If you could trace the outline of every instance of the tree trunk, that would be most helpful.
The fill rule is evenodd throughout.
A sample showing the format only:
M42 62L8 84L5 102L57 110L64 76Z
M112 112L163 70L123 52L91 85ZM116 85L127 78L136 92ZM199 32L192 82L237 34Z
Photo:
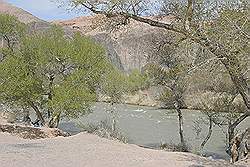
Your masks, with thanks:
M231 122L228 128L229 142L230 143L234 136L234 131L237 126L244 120L248 117L250 116L250 100L247 81L241 71L241 66L239 61L235 54L228 52L225 48L225 47L213 41L211 41L206 38L202 38L196 39L194 38L193 40L205 47L211 52L218 58L220 58L221 63L224 65L228 72L231 78L231 79L242 98L247 108L247 110L232 123Z
M24 107L23 108L23 120L22 120L25 124L30 125L31 123L30 114L28 108Z
M204 140L203 141L201 145L201 150L203 150L206 143L207 143L211 136L212 132L213 124L212 117L209 117L209 124L208 133Z
M241 71L241 66L239 61L236 55L226 50L224 46L219 44L214 41L210 41L210 40L206 38L201 35L203 37L190 38L194 41L198 43L206 48L218 58L219 58L222 64L224 65L228 72L230 76L232 81L240 94L242 97L245 104L247 108L246 115L250 116L250 97L249 97L247 80L244 77ZM237 123L236 127L238 125Z
M58 112L58 113L54 115L54 118L53 116L49 122L49 125L47 125L51 128L57 128L59 124L60 120L60 116L61 112Z
M180 106L178 102L178 101L174 103L175 107L175 108L178 114L179 130L179 134L180 138L181 146L182 151L184 152L188 151L186 147L185 140L184 141L183 123L184 125L183 121L183 117L182 112L180 108Z
M112 120L112 132L116 132L116 121L114 117Z
M229 147L230 147L232 139L234 138L234 129L236 129L232 126L231 121L229 121L228 126L228 141Z
M232 151L231 153L233 142L233 140L235 136L235 133L234 132L236 127L234 126L232 126L231 119L228 123L228 147L226 152L231 156L232 156Z
M33 102L29 102L30 106L32 107L35 112L37 116L37 117L39 120L42 126L43 125L45 124L45 121L43 117L41 112L40 112L38 108Z
M53 86L54 79L55 79L54 75L50 75L49 78L49 87L48 100L52 100L53 98L52 90ZM48 112L47 115L48 113L48 118L50 118L52 114L52 112L50 108L48 108Z
M111 115L112 119L112 121L111 125L112 123L111 128L112 132L115 132L116 131L116 127L117 121L116 122L116 117L115 113L116 115L114 105L113 101L114 102L112 99L111 106L111 111L112 117Z
M232 163L236 163L235 162L240 160L246 158L249 151L247 142L248 144L249 137L248 137L250 133L250 128L247 128L243 133L233 136L233 138L231 138L230 142L229 155L230 153Z

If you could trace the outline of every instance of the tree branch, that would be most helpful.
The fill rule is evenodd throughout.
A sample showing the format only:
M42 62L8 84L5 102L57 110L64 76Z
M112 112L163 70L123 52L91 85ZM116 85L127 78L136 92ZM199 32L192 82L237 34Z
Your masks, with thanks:
M184 26L186 30L189 30L190 29L190 25L192 20L193 14L193 0L188 0L187 10L185 18L185 24L184 22L185 25Z
M231 124L229 128L231 129L235 129L243 120L250 116L250 110L248 110L238 118L235 120L233 124Z
M173 28L172 24L165 23L153 20L148 18L142 17L137 15L124 12L110 12L102 11L97 9L93 6L90 6L85 3L81 2L80 4L84 7L88 9L92 12L96 14L106 15L104 16L109 17L113 17L122 16L126 18L130 18L135 20L139 22L145 23L151 26L161 28L183 34L183 35L187 35L184 31Z
M33 102L30 101L28 102L29 104L34 110L38 118L41 122L42 126L45 122L45 121L43 117L41 112L40 112L38 108Z

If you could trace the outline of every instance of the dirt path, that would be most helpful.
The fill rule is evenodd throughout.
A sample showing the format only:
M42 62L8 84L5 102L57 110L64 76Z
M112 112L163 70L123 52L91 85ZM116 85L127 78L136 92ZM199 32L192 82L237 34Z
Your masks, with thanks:
M223 161L215 161L200 157L196 155L187 153L177 153L153 150L141 148L137 146L128 144L123 144L118 142L105 139L89 134L81 133L77 135L69 137L60 137L47 139L31 140L27 140L15 137L5 133L0 133L0 166L3 167L226 167L233 166Z

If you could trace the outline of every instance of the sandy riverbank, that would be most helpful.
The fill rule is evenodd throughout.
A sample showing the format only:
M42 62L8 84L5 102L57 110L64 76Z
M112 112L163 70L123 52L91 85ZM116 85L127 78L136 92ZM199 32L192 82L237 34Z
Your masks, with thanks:
M60 137L43 139L33 140L22 139L11 135L7 133L0 133L0 161L1 167L68 167L154 167L220 167L225 167L234 166L224 161L212 160L189 153L178 153L161 151L146 149L130 144L123 144L116 141L109 140L90 134L82 133L69 137Z

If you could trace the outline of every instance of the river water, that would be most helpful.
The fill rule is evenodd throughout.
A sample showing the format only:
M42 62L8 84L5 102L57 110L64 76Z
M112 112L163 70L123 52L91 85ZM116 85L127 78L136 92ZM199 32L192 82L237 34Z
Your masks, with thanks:
M110 105L103 103L97 103L93 108L93 113L87 115L78 119L71 121L63 121L60 126L60 128L66 131L73 133L77 133L82 130L77 125L78 123L83 124L97 124L101 121L106 120L110 120L111 115L108 111L112 109L116 112L117 118L117 125L122 134L128 138L128 142L134 144L152 147L158 147L160 143L170 143L179 144L178 121L177 113L173 110L159 109L152 107L137 106L122 104L115 104L112 108ZM202 118L206 118L206 116L199 111L187 110L183 110L184 122L184 128L185 138L187 142L191 147L193 152L199 151L199 146L207 133L208 129L208 125L205 120L200 122L201 132L198 136L195 129L195 120ZM206 155L211 156L216 159L219 158L227 159L229 158L225 151L225 137L226 127L222 128L215 126L210 140L209 140L204 149ZM243 121L238 128L239 132L243 130L250 126L250 117Z

